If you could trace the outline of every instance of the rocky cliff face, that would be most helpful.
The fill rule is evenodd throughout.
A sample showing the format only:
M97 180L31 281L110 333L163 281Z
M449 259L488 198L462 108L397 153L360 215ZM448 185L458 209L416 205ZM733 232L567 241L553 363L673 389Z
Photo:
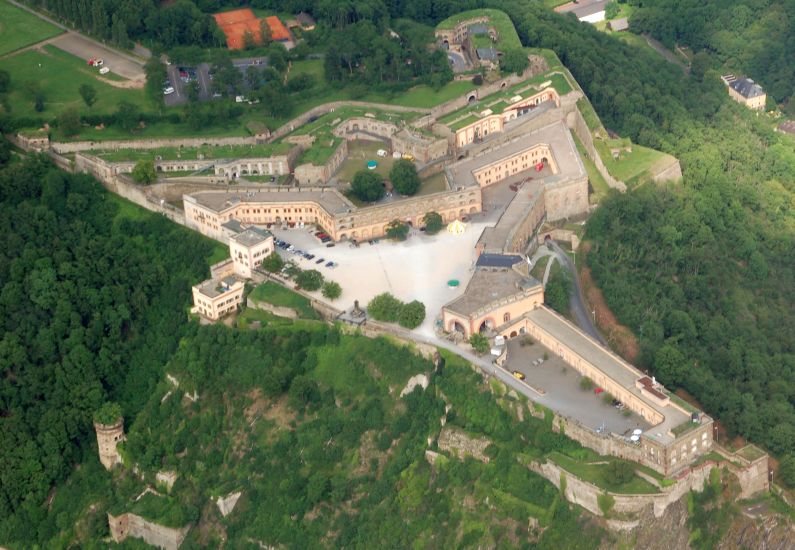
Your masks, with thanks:
M648 507L638 515L638 526L629 532L613 534L612 540L605 540L599 550L606 550L618 548L635 548L647 550L682 550L690 548L689 543L690 532L687 527L687 497L685 496L669 506L661 517L655 518L652 507Z
M743 510L743 513L734 520L718 546L718 550L741 550L745 549L766 550L790 550L795 548L795 525L785 517L765 510L758 514L753 509L757 507L750 507Z

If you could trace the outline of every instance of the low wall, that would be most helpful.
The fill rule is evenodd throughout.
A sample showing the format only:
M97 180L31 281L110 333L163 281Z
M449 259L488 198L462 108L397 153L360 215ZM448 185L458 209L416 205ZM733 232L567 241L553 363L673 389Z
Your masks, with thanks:
M230 137L212 138L208 137L188 138L137 139L127 140L115 140L60 142L51 142L51 149L60 154L76 152L94 149L112 150L125 149L151 149L165 147L196 147L204 145L236 145L261 143L264 141L253 136L242 136L238 137Z
M538 244L543 244L547 235L553 240L561 242L568 242L571 246L572 250L576 251L579 248L580 240L574 232L570 230L560 229L554 229L547 231L541 231L538 233L537 240Z
M253 300L250 296L246 303L247 307L267 311L278 316L290 319L297 319L299 316L295 309L278 306L265 302Z
M569 112L566 118L567 124L579 139L585 149L588 156L610 187L622 191L626 191L626 185L609 174L601 158L595 148L592 135L579 109L576 108Z

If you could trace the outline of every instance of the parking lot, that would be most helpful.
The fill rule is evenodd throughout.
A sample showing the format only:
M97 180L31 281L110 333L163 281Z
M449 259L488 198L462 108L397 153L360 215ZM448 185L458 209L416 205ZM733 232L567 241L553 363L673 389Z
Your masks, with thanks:
M301 269L317 269L328 279L338 282L343 290L342 297L332 304L339 309L349 308L356 299L365 306L377 293L389 292L404 301L418 300L426 305L426 320L416 331L428 337L434 337L434 322L444 304L461 294L471 277L475 258L475 244L486 224L481 221L469 225L462 235L452 235L444 231L431 237L413 229L411 236L404 242L394 242L383 239L374 244L361 243L357 249L345 242L329 247L319 241L309 229L272 229L276 238L289 242L302 251L316 256L310 259L279 249L280 254L287 260L293 260ZM446 282L455 278L462 284L456 289L449 289ZM328 261L336 262L336 267L325 267ZM325 301L318 291L317 299ZM325 261L316 263L321 258Z
M534 400L562 414L575 419L584 425L594 430L598 430L603 426L606 431L628 436L636 427L646 431L651 426L635 413L629 414L604 401L603 394L597 394L594 388L585 390L580 387L581 375L547 348L538 343L522 346L520 337L507 341L508 353L505 368L508 372L518 371L525 375L525 382L532 387L545 392L542 396L533 395ZM532 364L541 358L541 364Z
M90 58L101 58L104 62L103 66L108 68L114 73L137 83L142 87L145 81L145 75L143 67L143 62L131 56L104 46L77 33L68 32L50 41L51 44L67 52L86 60Z
M192 81L198 82L199 90L199 101L207 101L213 97L212 81L209 63L201 63L196 66L182 65L173 63L166 66L169 85L174 88L174 92L166 95L163 100L167 106L181 105L188 101L188 87ZM256 66L261 69L267 66L267 58L244 58L233 60L233 64L242 73L242 90L247 91L248 87L245 75L249 66Z

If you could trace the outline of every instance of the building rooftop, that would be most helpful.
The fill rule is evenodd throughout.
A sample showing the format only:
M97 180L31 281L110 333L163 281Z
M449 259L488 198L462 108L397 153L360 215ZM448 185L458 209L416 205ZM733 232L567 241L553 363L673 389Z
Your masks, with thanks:
M575 147L574 143L568 130L561 120L549 125L529 133L522 133L505 143L496 143L493 147L486 149L476 156L451 165L446 169L449 180L455 182L456 186L470 187L479 185L475 179L473 172L485 166L537 145L548 145L558 169L557 173L549 176L544 180L547 185L580 177L585 174L585 169ZM519 174L534 175L535 171L527 170ZM523 122L522 117L511 123L519 125ZM507 132L503 134L495 134L494 139L501 139Z
M525 314L528 319L551 335L626 389L642 401L665 416L663 421L647 432L646 436L664 443L670 443L675 439L669 432L678 426L690 420L690 415L673 404L662 406L644 396L636 386L636 382L648 377L588 336L566 320L545 307L538 307Z
M200 293L208 298L213 299L226 293L233 289L238 283L243 285L243 283L233 276L229 276L222 279L208 279L197 285L194 286Z
M244 229L242 225L237 219L231 219L226 222L220 225L225 228L235 233L241 233Z
M250 190L244 189L232 192L222 191L204 191L185 196L189 199L217 213L221 213L234 207L241 203L254 204L285 204L306 201L318 204L331 215L344 214L357 209L355 206L336 190L323 188L301 189L290 188L270 191L263 189Z
M523 257L516 255L497 254L485 253L479 256L476 263L476 267L494 267L509 268L519 262L523 261Z
M558 12L563 13L572 12L580 19L596 14L605 10L607 0L582 0L577 3L570 2L554 9Z
M306 29L312 27L316 25L314 18L309 14L305 12L301 12L296 15L297 20L302 27Z
M450 311L467 317L472 316L483 310L488 309L491 304L510 298L521 296L529 289L542 286L540 282L531 277L526 277L513 268L491 268L477 267L474 273L462 295L445 305L444 308Z
M484 24L480 23L475 23L468 26L468 32L473 35L482 35L488 33L488 26Z
M765 95L765 93L763 89L751 79L744 77L740 77L730 82L729 86L744 97L749 99Z
M498 51L494 48L476 48L477 57L482 60L493 61L498 60Z
M258 244L272 237L272 235L269 231L256 227L252 226L238 234L229 238L244 246L250 247Z
M627 17L615 19L609 22L610 28L614 31L623 31L629 29L629 21Z

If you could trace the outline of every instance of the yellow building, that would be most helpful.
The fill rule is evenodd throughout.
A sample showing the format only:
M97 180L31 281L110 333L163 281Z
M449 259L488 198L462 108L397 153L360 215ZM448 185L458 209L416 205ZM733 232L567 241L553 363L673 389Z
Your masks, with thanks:
M274 252L275 248L273 235L269 231L252 226L239 233L230 237L229 242L230 256L233 262L235 274L246 279L251 279L253 271L262 263L264 259Z
M209 279L192 287L192 291L194 306L191 311L200 315L210 320L215 321L237 309L242 302L245 283L235 277L229 276L222 279Z
M721 78L727 86L730 97L734 100L744 105L749 108L757 110L764 110L766 103L766 94L762 88L751 79L744 77L737 78L733 75L725 75Z

